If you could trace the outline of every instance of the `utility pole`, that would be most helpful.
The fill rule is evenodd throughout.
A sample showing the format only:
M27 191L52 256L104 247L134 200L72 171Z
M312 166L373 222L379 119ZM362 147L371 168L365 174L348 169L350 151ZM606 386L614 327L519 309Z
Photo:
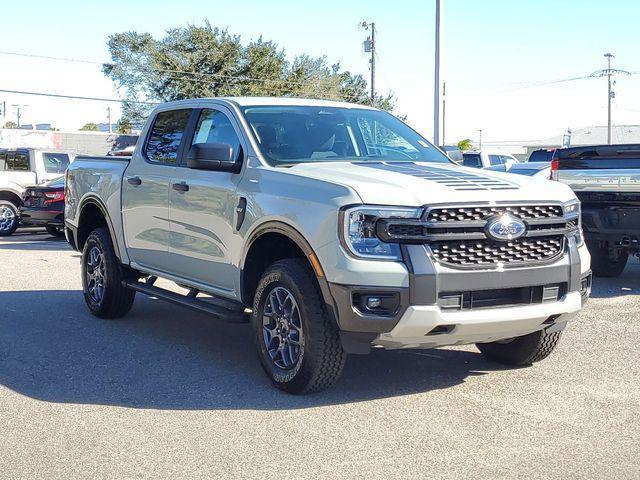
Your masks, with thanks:
M612 83L611 74L612 76L611 67L611 59L614 58L614 55L610 53L605 53L604 55L607 59L608 65L607 69L608 91L608 119L607 142L610 146L612 143L612 114L611 110L612 104L612 99L615 94L612 90Z
M370 92L371 104L374 105L375 101L375 53L376 49L375 28L375 22L369 22L363 21L360 25L366 30L371 29L371 36L364 41L364 51L371 54L370 63L370 70L371 74L370 83Z
M616 57L611 53L605 53L604 56L607 60L607 68L602 70L597 71L591 74L590 77L607 77L607 87L608 85L607 94L607 142L610 146L612 143L612 101L615 97L615 91L612 91L616 81L612 80L612 76L618 74L623 74L630 75L630 72L624 70L614 69L611 68L611 59Z
M482 150L482 134L483 130L481 129L479 129L479 150Z
M112 121L111 112L111 108L109 105L107 108L108 127L108 131L111 135L112 131Z
M12 104L13 107L16 107L16 111L17 127L20 127L21 113L21 108L28 107L28 105L18 104Z
M443 11L442 6L442 0L436 0L435 25L435 49L434 82L434 143L436 146L440 145L440 61L441 39L441 31L442 15Z

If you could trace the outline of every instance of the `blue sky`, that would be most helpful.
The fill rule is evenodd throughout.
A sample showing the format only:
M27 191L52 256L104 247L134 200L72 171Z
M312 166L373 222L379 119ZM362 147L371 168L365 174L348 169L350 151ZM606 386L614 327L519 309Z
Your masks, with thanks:
M452 142L464 137L477 138L477 129L483 128L485 138L497 140L537 139L559 134L564 129L605 123L606 119L606 84L603 78L532 87L530 83L586 75L604 66L603 52L610 51L616 54L615 67L640 72L640 30L637 26L640 2L630 0L582 1L445 0L443 77L447 82L447 141ZM129 30L147 31L160 37L167 28L208 20L214 25L227 28L247 41L258 36L275 41L292 56L304 52L314 55L326 55L331 62L339 61L345 69L368 75L368 61L361 48L366 34L357 24L363 20L375 21L378 29L378 89L396 93L399 113L406 114L410 123L430 138L432 129L433 45L434 2L430 0L362 1L326 0L321 2L283 1L129 1L89 2L60 0L56 1L3 2L1 10L0 50L104 61L109 60L105 42L109 34ZM95 96L117 96L110 81L102 77L98 66L22 58L0 55L0 88ZM0 93L0 100L30 105L24 109L24 121L52 121L60 127L77 127L89 121L102 121L106 105L96 103L38 99ZM618 79L614 118L615 123L640 124L640 74Z

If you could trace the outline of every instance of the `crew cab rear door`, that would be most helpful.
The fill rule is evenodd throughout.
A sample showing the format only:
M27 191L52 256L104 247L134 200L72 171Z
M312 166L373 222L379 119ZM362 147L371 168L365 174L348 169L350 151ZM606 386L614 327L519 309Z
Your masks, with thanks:
M122 211L127 251L132 262L138 266L161 272L171 273L171 263L168 253L171 230L169 216L169 192L171 179L176 175L185 133L192 110L187 109L161 111L157 114L142 146L135 151L131 161L124 174L122 192Z
M234 249L238 250L240 243L239 238L235 233L235 214L239 199L236 192L241 175L222 171L188 169L185 158L192 145L207 143L224 143L232 145L235 151L246 151L241 129L231 112L222 105L195 110L192 119L193 127L184 149L183 162L175 171L169 191L169 214L171 221L171 239L169 247L173 274L205 285L228 297L239 297L239 271L237 266L233 265Z
M16 150L8 150L0 152L0 163L1 179L7 182L16 184L24 188L24 187L36 184L38 179L34 170L33 160L28 149L18 149ZM4 164L4 169L1 168Z

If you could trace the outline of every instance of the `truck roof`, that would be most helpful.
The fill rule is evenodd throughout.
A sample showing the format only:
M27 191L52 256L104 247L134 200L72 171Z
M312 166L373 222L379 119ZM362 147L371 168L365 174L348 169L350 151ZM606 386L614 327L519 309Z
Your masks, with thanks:
M206 98L197 98L167 103L173 105L187 104L193 102L203 100L213 100L233 103L239 106L304 106L327 107L352 108L375 110L375 108L366 105L329 100L310 99L304 98L278 97L210 97Z

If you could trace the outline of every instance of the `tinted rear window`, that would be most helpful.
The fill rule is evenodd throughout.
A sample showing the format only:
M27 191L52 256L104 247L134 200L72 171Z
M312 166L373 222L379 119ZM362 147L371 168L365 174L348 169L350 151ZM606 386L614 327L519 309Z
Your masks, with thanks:
M463 154L463 166L471 167L476 168L480 168L482 167L482 163L480 154L472 154L467 153Z
M539 150L532 152L527 162L550 162L552 159L554 151L542 150Z

